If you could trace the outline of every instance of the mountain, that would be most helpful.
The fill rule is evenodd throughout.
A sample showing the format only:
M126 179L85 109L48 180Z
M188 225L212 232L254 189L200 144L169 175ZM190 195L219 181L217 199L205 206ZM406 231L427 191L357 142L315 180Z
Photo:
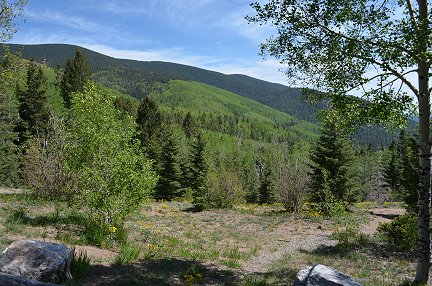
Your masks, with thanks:
M9 44L11 51L20 51L23 57L28 59L33 58L37 61L43 62L52 67L65 64L66 60L73 57L77 48L81 49L86 56L94 74L95 80L105 85L138 98L142 98L155 89L159 89L158 83L166 83L171 80L178 79L195 81L217 87L247 97L278 110L304 120L315 122L315 108L304 100L300 88L291 88L280 84L272 83L243 75L234 74L230 75L180 64L156 61L139 61L113 58L78 46L61 44L21 45Z
M15 52L19 51L25 59L32 58L39 62L43 62L54 68L60 65L64 66L67 60L73 57L77 48L81 49L87 58L96 81L112 89L139 99L148 95L162 94L172 80L192 81L215 87L253 100L287 114L294 119L291 123L283 127L301 126L308 131L306 133L316 134L316 111L322 108L322 105L313 106L304 99L299 88L293 88L243 75L235 74L228 75L217 72L180 64L156 61L140 61L114 58L78 46L61 44L22 45L8 44L10 50ZM371 128L367 127L359 130L354 141L361 144L370 142L376 147L388 145L397 136L381 128ZM0 47L0 56L3 51Z
M151 96L158 104L161 108L169 113L178 112L183 115L177 118L183 118L186 113L191 112L193 116L199 120L201 125L210 130L249 139L270 142L286 142L293 143L302 138L315 138L320 131L317 125L303 120L299 120L292 116L257 102L253 100L222 89L205 84L191 81L173 80L169 82L161 93L157 93Z

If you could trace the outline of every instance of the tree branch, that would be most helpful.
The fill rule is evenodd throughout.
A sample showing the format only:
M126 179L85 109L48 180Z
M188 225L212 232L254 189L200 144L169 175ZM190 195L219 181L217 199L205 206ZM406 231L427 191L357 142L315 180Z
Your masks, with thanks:
M396 70L388 65L384 63L382 63L372 58L363 57L357 56L357 58L365 60L371 63L375 64L380 67L391 72L394 76L400 79L403 83L407 85L417 98L419 97L419 92L417 88L409 81L405 78L406 73L401 74ZM415 70L412 70L407 73L413 72Z
M378 43L380 42L376 42L371 39L366 38L358 39L350 37L342 33L339 33L335 31L324 25L320 24L318 20L315 19L315 23L318 27L323 29L337 37L341 37L349 41L353 41L358 43L361 44L362 42L370 44L375 47L380 47L383 46ZM411 51L410 50L399 45L396 45L390 42L391 43L386 43L390 46L403 52L404 52L415 59L417 59L416 54Z
M415 16L411 1L412 0L406 0L406 2L408 9L410 17L410 19L412 23L413 27L416 31L417 34L418 32L418 25Z

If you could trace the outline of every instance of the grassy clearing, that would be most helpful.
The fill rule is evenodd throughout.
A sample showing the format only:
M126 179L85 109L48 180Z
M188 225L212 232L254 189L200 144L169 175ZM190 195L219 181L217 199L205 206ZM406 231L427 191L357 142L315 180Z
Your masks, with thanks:
M366 285L409 285L408 281L413 278L415 256L411 253L399 253L387 248L379 238L362 234L359 227L370 219L367 205L356 208L352 214L330 220L304 215L286 215L280 206L241 205L232 210L213 210L196 213L190 211L192 205L181 202L149 203L126 222L127 242L121 243L104 244L109 250L91 247L83 229L85 220L80 212L68 209L66 205L31 199L21 195L0 195L0 248L4 248L13 241L19 239L36 239L62 242L73 246L80 245L89 252L77 253L75 268L88 277L69 282L68 285L271 285L290 285L299 269L309 265L320 263L333 267L350 275ZM303 242L319 234L327 235L340 242L335 246L315 246L310 249L301 249ZM114 256L101 255L105 252L114 252ZM257 262L262 268L253 268Z

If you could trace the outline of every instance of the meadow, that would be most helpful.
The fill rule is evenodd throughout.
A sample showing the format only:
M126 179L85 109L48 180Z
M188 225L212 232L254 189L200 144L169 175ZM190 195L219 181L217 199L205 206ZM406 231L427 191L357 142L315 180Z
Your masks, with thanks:
M79 210L70 208L63 204L34 199L27 194L1 194L0 221L0 248L4 250L10 242L19 239L34 239L64 243L74 249L76 255L72 267L74 278L65 285L282 285L291 285L297 272L308 265L321 263L335 268L352 276L364 285L408 285L414 274L414 253L400 252L388 246L376 231L377 224L389 220L402 212L402 208L396 203L377 204L372 202L360 203L351 208L352 212L344 216L325 219L312 213L287 214L280 205L238 205L229 210L220 209L194 212L191 204L185 201L171 202L149 202L143 205L140 212L128 218L125 227L128 238L121 243L108 239L99 247L93 246L83 226L87 223ZM113 238L118 230L112 229Z

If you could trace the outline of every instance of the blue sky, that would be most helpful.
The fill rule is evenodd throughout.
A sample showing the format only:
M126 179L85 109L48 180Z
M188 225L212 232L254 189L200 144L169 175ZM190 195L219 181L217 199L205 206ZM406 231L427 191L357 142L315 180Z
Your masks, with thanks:
M254 13L249 5L252 0L67 0L29 0L24 13L25 22L21 21L12 42L23 44L56 43L76 44L114 57L150 61L156 60L180 63L217 71L228 74L239 73L274 82L286 84L288 79L279 70L282 66L273 59L263 60L258 54L259 50L258 45L273 32L269 28L248 24L244 17Z

